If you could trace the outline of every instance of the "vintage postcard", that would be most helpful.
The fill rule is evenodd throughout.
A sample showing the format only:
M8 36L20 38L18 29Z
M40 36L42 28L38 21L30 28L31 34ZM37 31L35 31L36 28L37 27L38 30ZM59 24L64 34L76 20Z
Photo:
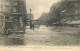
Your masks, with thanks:
M79 49L80 43L80 0L0 0L0 51L46 51L44 50L49 51L72 51L70 50L75 51L80 51Z

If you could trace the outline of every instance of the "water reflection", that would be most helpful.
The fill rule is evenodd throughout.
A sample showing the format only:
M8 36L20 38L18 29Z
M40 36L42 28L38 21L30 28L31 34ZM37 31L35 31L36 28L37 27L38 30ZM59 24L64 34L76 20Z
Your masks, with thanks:
M5 36L3 39L5 45L24 45L25 44L24 39L24 35L23 34L19 34L14 36L9 35L11 36Z
M7 40L5 45L24 45L24 40L22 39L16 38L12 38Z

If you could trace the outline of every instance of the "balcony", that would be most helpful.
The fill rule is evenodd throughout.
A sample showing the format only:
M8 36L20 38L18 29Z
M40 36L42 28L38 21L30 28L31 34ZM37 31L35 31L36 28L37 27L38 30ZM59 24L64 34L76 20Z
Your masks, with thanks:
M8 21L10 20L6 21L7 22L9 22L12 23L16 21Z
M21 15L21 13L20 13L14 12L16 13L9 13L12 15Z

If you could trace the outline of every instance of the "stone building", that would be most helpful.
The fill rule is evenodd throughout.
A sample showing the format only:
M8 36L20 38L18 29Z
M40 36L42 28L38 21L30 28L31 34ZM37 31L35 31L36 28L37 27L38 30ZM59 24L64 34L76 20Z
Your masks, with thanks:
M6 33L4 34L15 33L21 33L25 32L26 20L27 11L26 10L26 0L0 0L1 4L2 2L1 6L2 4L1 9L2 9L0 13L5 17L2 19L5 21L1 23L4 23L4 27L3 30L5 31L0 31ZM0 21L2 20L1 18ZM1 15L0 17L2 17ZM3 3L4 3L4 4L3 5Z

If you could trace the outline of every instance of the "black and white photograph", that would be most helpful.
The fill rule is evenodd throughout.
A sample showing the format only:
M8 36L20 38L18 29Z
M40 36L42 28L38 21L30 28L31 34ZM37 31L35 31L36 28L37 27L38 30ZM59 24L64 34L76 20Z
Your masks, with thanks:
M33 46L80 46L80 0L0 0L0 46L30 46L28 45Z

